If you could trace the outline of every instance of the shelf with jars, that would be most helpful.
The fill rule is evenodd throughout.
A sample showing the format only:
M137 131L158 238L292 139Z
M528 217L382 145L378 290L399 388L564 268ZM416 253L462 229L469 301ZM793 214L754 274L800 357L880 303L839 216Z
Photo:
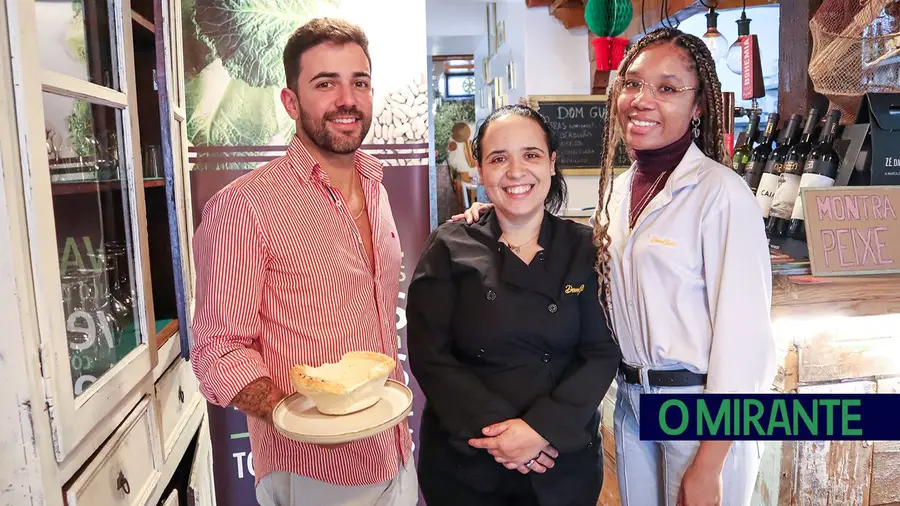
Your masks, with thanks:
M209 462L196 452L203 449L205 407L187 357L192 290L188 246L191 228L184 171L186 164L180 8L179 0L5 0L0 12L0 60L12 63L0 72L0 102L6 117L15 119L0 127L0 175L7 198L2 201L0 241L10 242L4 254L17 261L1 291L12 290L6 321L20 332L0 346L0 362L22 364L0 374L10 391L0 397L0 420L15 428L11 441L18 441L33 458L0 466L0 504L93 505L156 504L176 490L174 502L189 493L190 481L175 470ZM6 475L30 486L3 487ZM195 469L193 475L209 476L208 469Z

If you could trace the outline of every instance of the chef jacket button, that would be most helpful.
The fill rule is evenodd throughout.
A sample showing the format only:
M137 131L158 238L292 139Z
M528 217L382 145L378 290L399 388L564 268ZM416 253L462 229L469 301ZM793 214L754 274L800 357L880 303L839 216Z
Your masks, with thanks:
M549 363L551 360L551 355L548 353L544 353L541 359L543 363Z
M558 307L555 303L551 303L548 307L548 311L551 313L555 313L558 311Z
M587 448L592 448L593 446L593 442L588 442L587 444Z
M497 251L500 252L502 252L502 245L498 245Z
M491 290L489 290L486 296L487 300L492 301L496 299L496 297L497 297L495 292Z
M483 348L478 350L477 357L479 359L483 359L485 355L485 351Z
M539 260L543 261L545 259L545 255L544 252L539 252L538 257Z

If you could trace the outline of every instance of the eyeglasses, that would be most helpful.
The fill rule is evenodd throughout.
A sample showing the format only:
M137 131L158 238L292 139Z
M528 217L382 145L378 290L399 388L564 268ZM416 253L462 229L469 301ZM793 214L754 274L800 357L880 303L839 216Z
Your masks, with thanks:
M640 79L632 78L617 78L616 82L622 94L628 97L635 97L642 92L644 85L648 87L652 96L656 99L663 102L672 102L678 99L681 93L687 91L696 90L699 88L693 86L675 87L667 85L655 86Z

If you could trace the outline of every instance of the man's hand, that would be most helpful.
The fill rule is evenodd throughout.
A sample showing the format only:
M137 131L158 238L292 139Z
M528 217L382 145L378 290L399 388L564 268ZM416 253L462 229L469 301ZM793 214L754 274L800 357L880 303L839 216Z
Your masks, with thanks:
M470 225L478 220L481 213L486 212L493 207L493 204L488 203L474 202L469 209L468 209L462 214L453 215L447 222L460 221L464 219Z
M287 395L276 386L270 377L262 377L249 384L241 390L233 400L232 405L246 414L261 419L270 424L272 423L272 416L275 406Z
M513 419L486 427L482 431L484 435L489 437L470 439L469 444L473 447L487 450L495 459L499 463L503 464L509 469L529 470L537 472L544 472L548 469L553 467L552 454L559 455L545 439L521 419ZM529 469L523 466L533 458L535 462ZM546 449L553 450L550 454L541 453Z

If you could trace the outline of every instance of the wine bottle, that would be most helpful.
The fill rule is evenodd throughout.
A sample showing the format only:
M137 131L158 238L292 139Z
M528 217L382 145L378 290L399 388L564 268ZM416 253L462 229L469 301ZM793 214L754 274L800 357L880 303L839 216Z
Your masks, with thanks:
M813 107L810 111L800 142L789 150L785 160L784 168L774 195L766 230L769 237L778 237L783 236L787 233L793 209L799 190L799 184L806 159L812 148L812 143L819 119L819 111Z
M780 136L780 141L776 148L771 152L765 165L765 170L760 179L756 193L757 200L764 220L768 219L775 192L784 169L785 160L789 151L799 140L801 132L800 127L803 117L798 114L793 114Z
M754 143L758 136L758 127L760 119L758 113L752 113L750 119L746 132L746 142L734 150L732 166L736 173L742 176L749 159Z
M840 164L840 158L834 147L841 115L841 111L835 109L829 113L818 144L809 152L799 184L799 189L827 187L833 186L837 177ZM803 209L802 192L799 192L793 207L789 232L789 237L805 241L805 229L803 215Z
M763 172L772 151L772 142L775 136L779 118L779 113L770 113L765 132L759 145L752 150L746 170L743 175L744 179L750 187L752 192L755 194Z

